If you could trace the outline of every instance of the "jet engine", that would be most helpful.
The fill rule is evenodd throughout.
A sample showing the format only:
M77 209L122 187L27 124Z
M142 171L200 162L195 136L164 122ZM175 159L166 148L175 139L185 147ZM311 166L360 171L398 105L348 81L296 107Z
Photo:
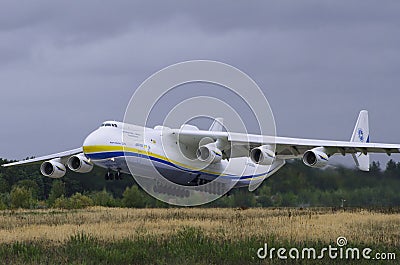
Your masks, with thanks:
M47 177L54 178L60 178L64 176L66 172L66 170L65 166L61 163L59 158L56 158L42 163L40 168L41 174Z
M80 153L80 154L72 156L68 159L67 164L68 168L73 171L75 172L82 173L86 173L90 172L93 168L93 165L83 153Z
M316 168L320 168L325 167L328 163L329 156L323 151L322 152L323 148L315 148L305 152L302 159L304 164L310 167Z
M253 162L257 164L264 165L272 165L272 164L274 161L275 157L275 153L272 151L270 146L264 145L263 146L257 147L252 149L250 153L250 157Z
M222 152L218 147L217 149L216 143L209 143L199 147L196 152L196 155L198 159L204 162L211 163L217 163L221 161L222 157Z

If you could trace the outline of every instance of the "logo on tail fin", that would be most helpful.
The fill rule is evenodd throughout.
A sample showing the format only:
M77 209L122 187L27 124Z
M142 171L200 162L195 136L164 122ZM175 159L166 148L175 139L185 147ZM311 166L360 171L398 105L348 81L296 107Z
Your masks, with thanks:
M358 130L358 136L360 141L363 142L364 140L364 133L362 129L360 127Z

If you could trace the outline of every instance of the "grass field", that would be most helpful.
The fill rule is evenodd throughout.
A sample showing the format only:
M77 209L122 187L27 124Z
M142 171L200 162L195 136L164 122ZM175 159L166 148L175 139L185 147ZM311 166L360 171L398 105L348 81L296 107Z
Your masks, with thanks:
M217 209L195 208L143 209L111 208L96 207L83 210L24 210L0 212L0 257L3 262L18 264L55 264L59 263L76 264L220 264L299 263L308 264L312 263L329 264L340 263L340 260L325 259L321 261L301 260L258 259L256 251L266 243L272 248L311 247L320 249L329 245L336 246L336 239L340 236L346 237L349 247L369 247L376 252L395 252L397 260L400 259L400 214L395 212L385 213L358 209L350 211L333 211L329 209ZM353 260L353 264L364 264L366 260ZM375 259L370 264L380 264ZM381 264L388 264L387 260Z

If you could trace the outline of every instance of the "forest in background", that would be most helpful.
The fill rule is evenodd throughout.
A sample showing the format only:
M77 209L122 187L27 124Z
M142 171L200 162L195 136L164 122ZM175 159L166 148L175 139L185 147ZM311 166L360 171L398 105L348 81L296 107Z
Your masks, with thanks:
M290 162L275 174L264 181L262 185L254 192L249 192L247 188L233 189L228 196L224 196L213 202L202 207L347 207L391 207L400 206L400 162L389 161L383 171L380 167L379 162L372 162L370 172L363 172L356 169L341 167L328 167L324 169L316 169L307 167L300 160ZM51 207L68 209L79 208L96 205L114 207L132 207L136 208L167 207L169 206L153 198L137 186L133 178L126 174L122 180L104 180L105 170L97 167L91 172L86 174L75 173L70 171L61 179L53 179L41 176L38 165L7 168L0 167L0 209L33 208L47 208ZM0 165L10 162L0 158Z

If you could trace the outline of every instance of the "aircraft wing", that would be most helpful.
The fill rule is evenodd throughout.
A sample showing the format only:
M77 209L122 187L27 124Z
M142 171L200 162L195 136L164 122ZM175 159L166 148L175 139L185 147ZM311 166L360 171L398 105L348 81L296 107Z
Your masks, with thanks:
M67 161L70 156L78 154L82 152L82 147L71 150L62 152L44 156L25 160L20 161L7 164L4 164L1 166L6 167L22 165L34 164L53 159L58 158L60 158L62 162L63 161Z
M270 145L275 147L276 156L298 156L303 154L308 150L318 147L323 147L329 151L330 155L338 153L340 154L369 153L385 153L389 154L394 153L400 153L400 144L368 143L344 141L321 140L283 137L264 136L260 135L236 133L220 132L206 131L176 130L173 133L178 135L178 140L185 144L198 146L202 138L208 137L215 140L220 139L228 149L234 149L235 152L229 152L228 157L239 157L248 156L251 149L264 145Z
M321 140L282 137L278 137L238 133L231 133L211 130L211 127L209 131L191 130L184 129L189 127L183 127L179 130L173 130L173 134L178 135L178 141L193 147L198 148L200 141L206 137L218 142L226 158L235 157L242 157L249 156L251 150L260 146L269 145L268 149L275 152L275 156L280 159L287 159L299 157L309 150L316 148L323 148L323 151L329 156L339 153L343 155L348 154L352 154L357 166L362 170L368 170L369 164L369 158L368 153L385 153L389 155L393 153L400 153L400 144L370 143L368 115L368 111L362 110L360 112L352 135L350 141L343 141ZM222 123L221 118L218 122Z
M238 145L246 145L247 140L251 149L252 148L262 145L275 145L276 149L276 155L294 155L296 156L301 155L308 150L318 147L324 147L331 155L338 153L344 155L344 154L365 153L385 153L389 154L394 153L400 153L400 145L396 144L370 143L326 140L304 139L298 138L276 137L252 135L245 136L237 134L235 134L228 137L229 142L231 142L233 146Z

